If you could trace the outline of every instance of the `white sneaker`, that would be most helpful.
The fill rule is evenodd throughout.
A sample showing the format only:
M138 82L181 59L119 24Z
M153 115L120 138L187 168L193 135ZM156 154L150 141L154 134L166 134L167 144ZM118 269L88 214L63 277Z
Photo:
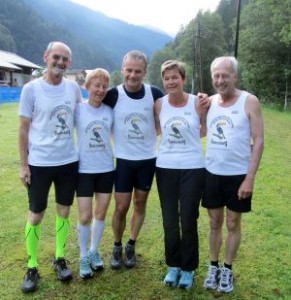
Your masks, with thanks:
M209 289L213 289L211 290L217 289L219 280L219 275L220 271L218 267L210 265L208 269L208 271L206 279L204 281L204 285L203 283L204 288Z
M232 291L233 289L233 275L232 270L229 269L225 267L222 267L221 270L220 279L218 287L218 291L227 293Z

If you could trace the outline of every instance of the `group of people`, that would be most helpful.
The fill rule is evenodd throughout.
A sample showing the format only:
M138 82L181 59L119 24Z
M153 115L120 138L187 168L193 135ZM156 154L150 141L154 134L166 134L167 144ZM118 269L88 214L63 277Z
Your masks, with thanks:
M51 185L55 185L56 217L56 247L53 265L58 278L63 281L72 280L72 273L66 262L64 251L69 231L69 213L76 192L78 203L78 240L80 251L79 274L81 278L91 278L94 271L103 270L104 264L98 249L105 225L105 219L114 187L115 205L112 220L114 240L110 262L111 269L132 268L136 265L135 244L146 215L146 204L155 174L163 220L166 265L170 267L163 281L167 285L188 289L192 286L199 263L199 242L197 226L200 202L208 211L210 222L209 242L210 250L210 263L204 285L208 289L217 289L222 292L230 292L233 288L232 262L239 247L241 232L241 214L251 210L251 200L255 177L263 150L263 122L259 101L255 96L236 88L237 72L237 60L233 57L220 57L214 60L211 66L213 86L217 93L213 97L200 93L196 96L183 91L186 78L185 64L176 60L169 60L162 64L161 72L165 93L156 87L143 83L147 69L147 56L138 50L130 51L124 56L121 69L124 83L109 89L110 74L104 69L98 68L87 74L85 86L89 93L88 101L82 101L79 85L63 77L70 64L72 56L70 48L62 42L50 42L42 58L48 67L44 76L25 85L22 90L19 109L20 123L19 127L20 177L28 192L29 210L25 231L28 260L27 270L20 289L25 293L37 290L39 278L37 256L41 230L41 223L47 207L48 195ZM225 257L223 265L219 267L219 256L222 243L222 228L224 220L225 206L227 233L225 245ZM129 237L122 248L127 214L132 203ZM206 133L207 143L205 160L200 140ZM74 128L77 132L77 148L74 142ZM114 139L114 152L111 143L112 134ZM157 135L160 139L157 151Z

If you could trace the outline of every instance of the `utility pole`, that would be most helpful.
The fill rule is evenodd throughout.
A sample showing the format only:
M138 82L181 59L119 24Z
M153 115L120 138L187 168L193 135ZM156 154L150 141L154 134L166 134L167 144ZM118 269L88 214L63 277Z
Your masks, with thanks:
M237 19L236 32L235 47L235 51L234 55L237 60L238 55L238 51L239 35L240 19L241 4L241 0L238 0L237 11Z
M198 13L197 18L196 29L194 26L194 33L193 54L193 67L192 82L191 93L194 94L195 92L194 87L196 79L200 78L199 79L199 90L201 91L203 90L203 86L202 65L201 48L201 44L202 32L200 22L200 16Z

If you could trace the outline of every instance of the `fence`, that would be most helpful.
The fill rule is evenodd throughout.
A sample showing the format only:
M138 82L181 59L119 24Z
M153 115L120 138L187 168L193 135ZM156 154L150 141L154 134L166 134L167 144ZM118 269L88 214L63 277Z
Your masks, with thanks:
M19 101L22 88L20 87L0 87L0 104L12 102L17 102ZM82 89L81 88L82 96L85 99L89 98L88 97L88 93L86 90Z

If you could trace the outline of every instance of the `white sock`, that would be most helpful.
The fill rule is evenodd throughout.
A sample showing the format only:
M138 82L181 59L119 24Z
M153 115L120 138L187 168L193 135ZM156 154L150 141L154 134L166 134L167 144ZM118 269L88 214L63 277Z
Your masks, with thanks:
M80 252L80 258L83 258L87 256L87 247L89 236L90 230L90 226L88 225L81 225L79 222L77 226L78 232L78 237Z
M91 227L91 244L90 251L95 252L93 251L97 251L99 244L100 241L103 234L104 229L105 225L105 221L103 220L98 220L94 218Z

